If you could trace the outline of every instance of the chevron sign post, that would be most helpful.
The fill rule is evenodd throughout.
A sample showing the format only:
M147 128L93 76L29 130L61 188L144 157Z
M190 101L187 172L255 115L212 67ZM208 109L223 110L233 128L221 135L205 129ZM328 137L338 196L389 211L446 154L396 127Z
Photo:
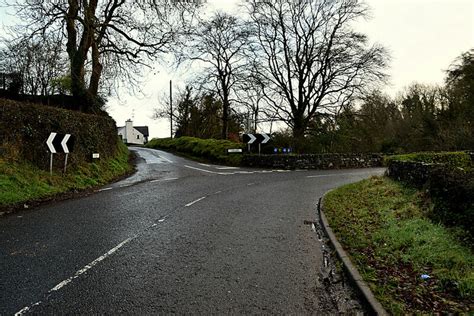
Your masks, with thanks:
M47 139L46 144L51 154L50 157L50 173L52 176L53 158L54 153L65 153L64 174L66 171L68 155L72 150L74 146L75 138L70 134L60 134L52 132Z
M250 153L250 145L253 144L258 144L259 148L259 155L261 152L261 144L266 144L271 140L270 135L265 133L260 133L262 134L243 134L243 142L248 144L248 150Z

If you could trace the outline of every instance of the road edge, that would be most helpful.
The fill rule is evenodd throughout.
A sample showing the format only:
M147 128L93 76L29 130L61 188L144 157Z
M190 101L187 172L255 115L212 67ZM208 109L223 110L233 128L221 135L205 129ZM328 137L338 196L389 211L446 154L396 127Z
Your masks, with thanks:
M337 239L330 226L324 213L324 197L332 190L328 190L319 200L318 205L318 215L324 231L329 239L331 247L335 250L338 257L342 262L348 277L359 293L364 302L363 302L369 310L370 314L385 315L389 315L380 303L375 297L369 287L365 282L355 266L352 263L349 257Z

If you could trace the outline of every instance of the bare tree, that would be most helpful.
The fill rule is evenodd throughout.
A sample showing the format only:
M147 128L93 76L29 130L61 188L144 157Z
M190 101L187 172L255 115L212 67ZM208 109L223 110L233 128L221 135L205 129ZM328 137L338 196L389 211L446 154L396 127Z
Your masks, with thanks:
M228 125L231 103L231 95L236 84L240 80L246 66L246 59L244 51L249 43L250 32L245 26L243 22L237 18L226 13L218 12L208 20L201 21L195 31L191 33L187 43L187 48L180 57L182 59L201 62L205 67L203 75L199 80L206 86L218 94L222 102L223 107L222 124L222 139L228 139Z
M32 95L41 95L45 96L53 94L55 89L53 80L67 74L65 70L67 62L61 41L61 37L49 36L44 35L37 38L20 38L15 41L6 41L6 46L1 53L1 66L4 72L17 73L21 76L22 87L21 88L21 93Z
M15 0L14 4L6 4L16 8L18 17L25 23L15 29L13 33L34 37L42 34L55 33L64 33L66 40L66 51L69 59L71 80L71 92L75 97L84 101L84 111L96 111L100 106L99 93L105 66L114 69L107 72L108 76L116 79L134 75L139 73L142 66L147 66L149 61L157 57L157 54L169 51L171 44L175 42L180 31L186 28L187 9L195 8L199 0L190 1L170 0L145 0L141 1L119 0L60 0L56 1L36 0Z
M256 29L254 58L259 65L256 69L257 75L265 81L263 92L267 100L286 123L291 127L294 139L302 139L312 118L319 112L334 111L347 102L357 93L362 91L367 84L384 80L385 76L383 72L388 57L384 48L378 45L369 46L367 37L353 30L350 23L366 15L368 8L359 0L271 0L265 1L249 0L248 9Z

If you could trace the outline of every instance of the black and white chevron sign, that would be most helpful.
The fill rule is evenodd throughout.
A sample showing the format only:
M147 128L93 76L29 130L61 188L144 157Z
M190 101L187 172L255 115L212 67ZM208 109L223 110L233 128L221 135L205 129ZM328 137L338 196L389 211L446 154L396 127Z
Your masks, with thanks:
M270 141L270 137L269 135L265 133L260 133L262 134L243 134L243 142L249 144L265 144L269 142Z
M46 142L47 145L49 150L52 154L57 153L64 153L68 154L69 153L73 150L74 144L74 137L70 134L60 134L53 132L49 135L49 136Z

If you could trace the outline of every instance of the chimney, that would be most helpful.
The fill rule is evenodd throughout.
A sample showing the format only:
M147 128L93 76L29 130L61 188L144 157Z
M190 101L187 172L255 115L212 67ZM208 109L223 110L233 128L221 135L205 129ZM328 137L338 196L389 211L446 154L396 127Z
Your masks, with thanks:
M133 123L131 119L129 119L126 121L125 130L126 142L130 143L131 142L132 142L134 138L133 137Z

